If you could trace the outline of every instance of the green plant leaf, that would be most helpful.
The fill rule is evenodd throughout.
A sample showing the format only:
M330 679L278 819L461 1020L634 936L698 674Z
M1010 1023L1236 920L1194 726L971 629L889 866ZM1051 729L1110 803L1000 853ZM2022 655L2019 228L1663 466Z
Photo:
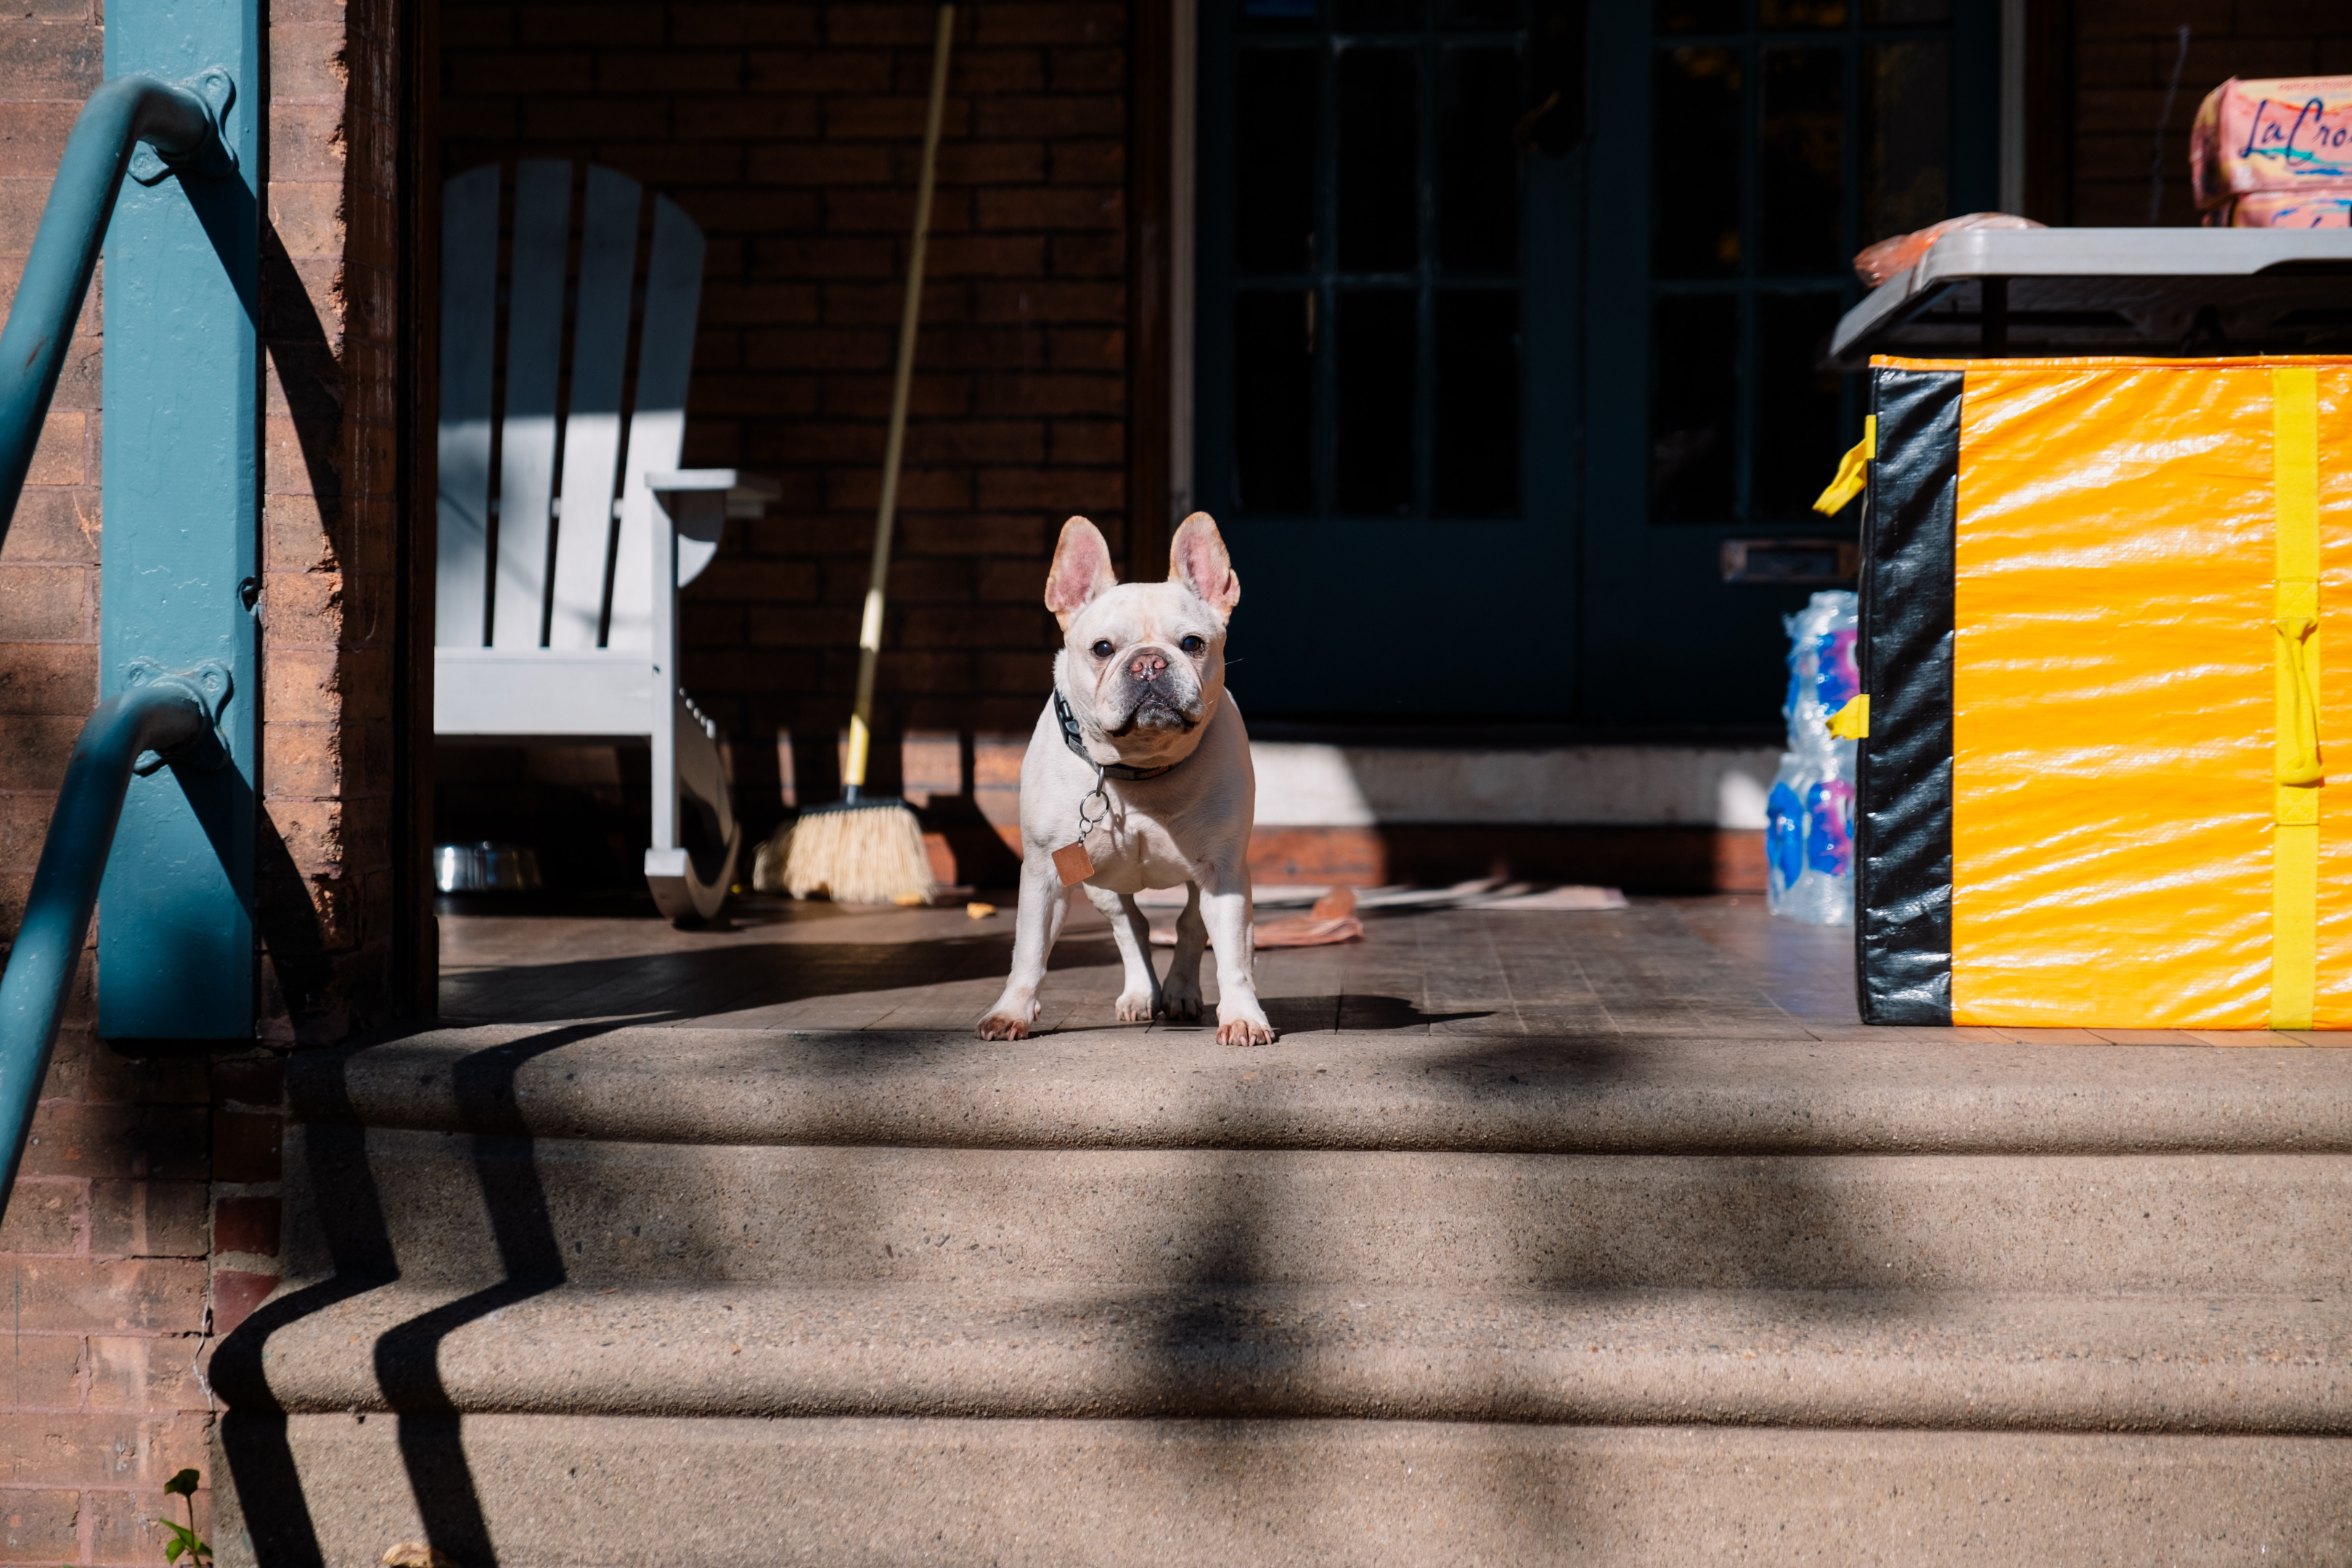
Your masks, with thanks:
M184 1542L176 1539L166 1544L165 1552L167 1563L175 1563L185 1548Z
M194 1468L191 1468L181 1470L166 1483L163 1489L166 1494L191 1496L200 1483L199 1472Z

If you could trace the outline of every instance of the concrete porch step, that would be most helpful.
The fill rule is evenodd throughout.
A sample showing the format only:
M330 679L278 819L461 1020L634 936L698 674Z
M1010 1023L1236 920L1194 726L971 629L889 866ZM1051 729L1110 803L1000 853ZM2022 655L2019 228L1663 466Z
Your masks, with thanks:
M499 1283L474 1290L404 1282L352 1292L347 1282L294 1286L256 1317L257 1332L223 1347L209 1375L232 1409L591 1415L1396 1420L2298 1434L2352 1433L2352 1306L2343 1295L2054 1296L1950 1292L1692 1290L1550 1292L1351 1287L971 1289Z
M1066 1283L1150 1289L1195 1285L1343 1283L1472 1289L1766 1289L2059 1292L2263 1290L2331 1294L2352 1290L2352 1156L2338 1154L1522 1154L1328 1150L982 1149L785 1145L688 1145L487 1136L310 1125L289 1133L289 1161L310 1168L319 1203L291 1205L286 1252L291 1273L490 1283L506 1279L842 1284L961 1291Z
M1898 1562L2333 1562L2352 1547L2352 1076L2339 1052L2197 1046L2084 1048L1774 1022L1695 1031L1661 1003L1652 1028L1536 1038L1475 1031L1499 1014L1429 1003L1393 1026L1299 1033L1250 1053L1172 1027L1079 1031L1002 1046L948 1033L570 1024L454 1028L290 1059L286 1259L295 1279L216 1354L224 1563L261 1560L237 1521L270 1497L268 1561L375 1562L394 1541L429 1539L462 1563L1515 1563L1815 1557Z
M392 1542L432 1538L458 1561L546 1568L586 1563L887 1568L925 1562L1118 1568L1527 1568L1568 1563L1823 1562L1919 1564L2322 1564L2352 1559L2352 1443L2306 1437L1663 1427L1620 1429L1493 1423L435 1416L356 1421L345 1413L275 1419L231 1412L221 1439L241 1481L218 1492L223 1564L256 1562L245 1521L266 1521L268 1561L373 1563ZM300 1475L335 1477L332 1489L299 1486Z
M664 1143L858 1143L1022 1148L1412 1148L1542 1152L2100 1152L2168 1151L2352 1152L2352 1070L2338 1051L2197 1045L2017 1045L1967 1031L1801 1028L1782 1015L1776 1028L1679 1025L1682 1033L1451 1034L1444 1021L1294 1035L1254 1052L1216 1047L1211 1031L1160 1026L1072 1032L1013 1043L980 1042L967 1032L741 1029L590 1024L452 1028L291 1058L288 1089L298 1118L371 1126Z

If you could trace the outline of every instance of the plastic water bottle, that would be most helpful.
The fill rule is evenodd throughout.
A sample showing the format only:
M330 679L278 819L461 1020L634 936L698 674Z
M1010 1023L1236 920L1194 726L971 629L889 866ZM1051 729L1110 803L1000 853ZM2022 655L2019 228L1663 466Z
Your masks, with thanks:
M1848 591L1816 592L1806 609L1783 620L1790 639L1789 691L1783 708L1788 746L1767 802L1768 902L1772 913L1814 924L1850 924L1853 918L1853 829L1856 746L1828 733L1827 721L1860 690L1854 651L1858 625L1856 597Z

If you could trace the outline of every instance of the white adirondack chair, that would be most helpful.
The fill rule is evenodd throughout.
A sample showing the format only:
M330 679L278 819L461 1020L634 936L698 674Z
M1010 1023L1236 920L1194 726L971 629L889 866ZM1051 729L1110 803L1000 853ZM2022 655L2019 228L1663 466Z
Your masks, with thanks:
M569 395L559 402L574 165L530 159L518 166L508 284L504 409L492 412L502 169L491 164L449 179L444 198L435 730L443 736L651 742L654 812L645 873L658 906L674 920L715 917L735 876L741 844L714 733L677 685L677 592L709 564L727 517L761 515L777 486L729 469L678 469L705 245L700 230L674 202L656 195L632 405L625 406L629 321L644 192L634 179L590 164L579 237Z

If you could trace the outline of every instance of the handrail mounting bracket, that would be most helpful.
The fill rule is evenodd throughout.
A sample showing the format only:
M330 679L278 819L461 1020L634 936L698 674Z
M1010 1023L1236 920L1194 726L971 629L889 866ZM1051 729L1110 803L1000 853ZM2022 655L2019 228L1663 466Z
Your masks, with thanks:
M215 728L233 693L233 679L226 665L208 660L189 670L166 671L153 659L142 658L131 660L124 670L125 689L146 686L171 687L186 692L204 713L205 723L196 736L184 743L166 750L143 752L132 769L138 776L149 776L170 764L205 772L214 771L229 762L230 752Z
M225 68L215 66L178 83L202 103L208 124L208 132L193 151L180 153L166 153L153 142L142 139L135 148L126 172L130 178L142 186L152 186L174 174L219 179L236 170L236 156L224 128L226 118L236 97L235 80Z

